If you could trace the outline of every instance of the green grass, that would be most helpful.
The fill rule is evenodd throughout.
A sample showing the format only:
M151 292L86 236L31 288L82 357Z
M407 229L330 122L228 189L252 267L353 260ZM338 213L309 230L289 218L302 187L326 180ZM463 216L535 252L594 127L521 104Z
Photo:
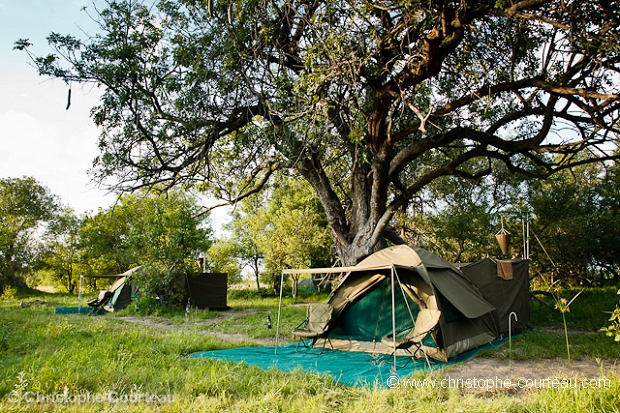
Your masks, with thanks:
M172 328L159 328L129 323L116 316L53 315L53 307L78 305L75 295L43 294L30 295L18 296L24 308L20 308L17 301L9 303L0 301L0 412L176 412L199 411L248 412L270 411L301 412L334 412L419 411L430 412L461 411L466 412L617 411L620 404L620 376L610 375L610 388L571 390L564 389L521 392L465 392L454 389L430 388L365 389L343 387L329 378L299 371L288 373L205 359L191 360L185 357L192 352L226 348L238 344L217 338L217 334L243 334L255 340L274 337L277 299L258 297L252 294L230 297L229 304L233 309L228 312L193 311L187 318L182 310L176 314L158 314L153 321L166 320ZM588 304L583 295L574 303L568 316L570 327L585 326L588 333L570 332L572 358L620 359L620 347L602 333L595 333L598 313L607 305L605 292L592 291L592 298L601 302ZM513 340L513 359L549 358L561 360L566 354L561 327L552 310L533 309L534 328ZM282 318L282 333L290 340L290 330L304 318L305 307L296 305L300 300L287 299ZM96 396L113 396L117 399L96 400L86 404L53 402L41 403L28 402L26 398L38 395ZM117 403L120 396L138 395L162 395L163 403ZM505 358L509 355L505 346L485 356ZM265 324L267 313L273 317L274 329L267 331ZM569 319L576 316L593 317L586 322ZM215 324L211 323L218 314L227 317ZM21 395L22 403L14 403L13 398ZM435 377L442 377L442 372L434 372ZM321 297L303 297L314 301Z
M608 325L608 320L611 312L615 307L618 302L617 287L603 287L599 288L586 288L575 300L570 307L570 311L566 314L567 324L569 329L576 329L588 331L597 331L602 327ZM531 321L534 326L562 326L562 317L561 312L553 308L555 304L553 300L547 297L543 297L551 307L545 305L535 300L531 300ZM557 296L569 300L582 289L578 288L563 289Z
M557 330L552 331L533 329L513 338L512 360L543 359L557 359L567 361L565 339L563 331ZM571 360L582 360L586 359L593 360L599 359L610 360L620 359L620 346L615 343L608 337L601 333L592 333L577 332L569 334L571 356ZM485 351L482 356L507 359L511 356L507 345L497 350Z

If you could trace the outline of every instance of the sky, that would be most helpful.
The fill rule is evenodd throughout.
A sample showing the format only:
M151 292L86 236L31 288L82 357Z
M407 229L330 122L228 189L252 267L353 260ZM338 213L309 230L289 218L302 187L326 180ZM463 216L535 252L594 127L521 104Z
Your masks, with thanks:
M63 81L39 76L25 52L12 49L16 40L26 38L34 45L32 49L35 54L44 55L52 52L45 39L52 32L80 37L84 32L93 34L97 28L82 7L94 15L92 0L0 0L0 179L12 178L33 177L78 214L97 211L101 208L107 208L115 203L116 195L92 182L87 172L98 154L97 140L100 133L90 118L90 109L97 104L100 92L91 85L73 84L71 88L71 106L66 110L68 87ZM217 233L228 219L229 208L218 208L211 213L211 223Z
M94 26L85 12L81 11L83 5L93 6L88 0L0 0L0 179L11 178L34 177L53 194L58 196L63 204L70 206L79 214L111 206L116 199L109 191L94 184L87 174L98 151L97 146L98 131L89 116L90 110L98 101L98 91L91 86L72 85L71 107L66 111L68 86L61 81L40 77L31 65L25 52L13 50L14 42L21 38L28 38L34 45L34 52L46 55L50 50L45 39L50 32L80 35L83 30L94 32Z

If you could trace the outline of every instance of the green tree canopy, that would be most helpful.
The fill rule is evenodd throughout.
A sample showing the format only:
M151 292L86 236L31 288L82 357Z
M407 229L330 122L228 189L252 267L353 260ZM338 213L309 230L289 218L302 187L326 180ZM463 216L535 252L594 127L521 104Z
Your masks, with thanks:
M94 16L102 29L84 40L54 33L47 38L55 52L47 56L31 56L40 74L75 82L94 82L103 88L101 104L93 109L93 119L102 130L96 167L99 179L116 176L119 190L161 185L198 184L230 205L260 190L279 168L306 178L318 196L325 211L337 251L345 264L354 264L386 241L403 242L391 225L393 216L429 183L446 175L474 181L493 173L493 160L498 160L511 172L539 178L578 164L615 158L619 110L620 4L614 0L467 1L420 1L161 0L154 7L137 0L112 1ZM15 47L28 50L29 40L19 40Z
M130 219L126 209L113 207L106 209L101 209L93 215L86 216L81 224L79 232L81 262L85 267L85 275L119 274L131 268L137 261L134 252L128 242L128 235L130 231Z
M240 256L239 247L233 240L227 237L223 237L215 240L207 252L206 258L207 262L206 266L209 271L217 273L226 273L228 277L227 279L229 284L237 283L241 281L241 275L242 267L238 258Z
M29 177L0 179L0 287L13 284L35 268L32 267L39 251L38 236L44 232L43 224L52 220L59 207L59 203L56 197L46 188L33 178Z
M531 182L527 196L533 214L532 231L536 238L532 239L532 251L535 256L535 271L549 276L549 281L586 285L607 278L618 279L620 266L620 236L617 229L620 225L620 188L618 178L618 166L590 165L559 173L545 181Z
M82 222L70 207L64 207L59 210L54 219L50 221L43 237L44 245L41 259L43 267L51 270L55 277L63 286L69 292L74 292L77 286L77 281L74 275L76 270L83 268L80 264L81 259L79 247L80 245L79 233Z
M501 208L506 206L497 202L494 198L493 183L486 179L476 186L453 177L447 177L436 181L426 189L423 206L414 211L410 218L415 235L419 238L418 244L439 254L446 259L452 262L472 262L498 250L493 236Z
M321 267L330 265L330 252L331 242L324 212L320 203L309 185L304 180L287 178L280 180L276 188L271 191L270 196L255 196L245 199L229 225L232 241L237 245L238 257L243 263L251 268L256 276L257 288L259 288L259 260L266 276L277 287L282 269L289 268Z
M106 273L119 273L138 265L148 266L148 270L138 276L140 285L145 293L170 298L183 287L184 277L199 271L197 260L200 254L208 250L212 242L212 231L208 224L208 218L199 207L195 198L178 190L172 190L160 195L141 191L134 194L122 196L117 204L86 220L81 232L81 246L83 255L93 268Z
M619 167L615 162L583 165L559 172L544 180L516 180L510 175L487 177L475 186L451 177L438 180L426 188L424 196L412 210L409 217L400 223L411 231L405 234L412 244L421 245L438 253L452 262L471 262L487 256L502 257L498 244L493 236L502 226L501 218L512 235L512 248L508 256L522 255L525 220L529 220L530 256L532 260L532 274L543 275L542 283L559 282L570 285L599 283L620 277L620 237L617 230L620 225L620 194Z

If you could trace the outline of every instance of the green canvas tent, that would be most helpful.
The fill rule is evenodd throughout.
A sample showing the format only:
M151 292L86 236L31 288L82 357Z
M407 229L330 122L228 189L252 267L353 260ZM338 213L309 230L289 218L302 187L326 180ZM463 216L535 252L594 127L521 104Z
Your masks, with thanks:
M485 299L497 309L494 313L497 326L500 334L507 335L510 325L512 334L521 332L530 326L530 315L529 260L497 260L486 258L477 262L461 266L462 271L467 279L474 283ZM513 318L509 321L510 313L514 313Z
M494 307L485 300L474 286L466 279L458 268L426 250L400 245L379 251L353 267L324 269L286 270L282 274L305 273L340 272L347 273L339 285L331 294L328 303L332 308L332 314L324 334L312 344L345 350L392 354L407 354L405 349L394 351L398 341L410 336L413 331L429 331L419 347L417 356L427 355L441 361L446 361L453 356L493 341L498 335L493 315ZM435 313L438 317L428 317Z
M110 288L110 292L112 292L112 295L107 303L103 307L103 309L109 312L112 312L127 308L132 298L132 289L131 285L128 281L127 277L123 276L116 280L114 284Z
M97 309L102 308L108 312L112 312L124 309L129 305L133 298L138 296L139 294L136 284L131 282L132 275L143 270L143 266L138 266L118 275L114 275L92 276L92 278L109 278L114 277L118 279L106 290L101 291L97 298L92 300L87 303L90 307Z

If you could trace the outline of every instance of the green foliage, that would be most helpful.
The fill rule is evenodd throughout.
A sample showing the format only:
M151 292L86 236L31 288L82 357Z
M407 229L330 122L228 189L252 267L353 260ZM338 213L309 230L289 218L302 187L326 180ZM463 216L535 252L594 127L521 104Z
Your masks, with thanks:
M620 237L616 228L620 227L620 176L618 164L608 165L586 165L559 172L543 181L520 179L504 170L493 177L482 178L476 185L451 177L440 179L427 186L417 204L410 207L407 213L398 216L398 224L404 228L407 239L413 245L420 245L431 250L453 262L472 262L488 255L506 258L521 256L522 238L526 216L530 227L530 243L531 273L538 275L533 282L545 289L559 284L566 286L604 285L620 277ZM501 217L512 236L512 248L507 257L502 254L493 235L501 228Z
M101 210L96 214L85 217L79 229L81 262L85 268L84 275L115 274L121 273L132 267L136 263L135 258L128 244L129 223L130 219L125 208L118 207Z
M564 287L556 291L556 296L561 298L571 297L575 296L578 292L583 290L578 299L570 306L570 313L565 314L567 326L569 330L576 329L591 332L597 332L601 327L606 325L609 309L614 307L617 302L616 287L577 288ZM563 322L562 313L554 308L556 303L553 298L541 297L547 303L544 304L536 300L532 300L530 305L531 309L531 319L533 325L542 326L563 326Z
M216 239L207 252L207 263L209 271L219 273L219 272L228 274L228 283L232 285L241 281L241 267L238 259L241 257L240 246L230 239L226 238Z
M78 282L74 273L79 273L84 274L83 267L79 265L79 231L81 223L70 208L62 208L48 226L44 239L45 245L41 260L43 264L43 268L50 270L67 292L75 292Z
M493 235L497 232L501 217L522 200L519 191L520 182L497 165L498 172L495 177L482 179L477 185L452 177L446 177L436 180L425 188L417 206L411 207L409 216L405 215L401 225L412 234L407 237L411 245L420 245L438 254L451 262L474 262L489 255L500 256L501 252Z
M617 76L620 13L616 3L587 0L567 5L560 0L520 3L505 1L478 2L364 1L202 1L166 0L151 5L127 0L110 2L94 14L101 31L81 38L53 33L46 39L55 53L30 57L41 75L102 85L101 104L92 110L93 119L102 131L95 167L96 178L118 177L117 189L126 190L161 185L196 186L232 206L266 188L280 170L305 179L319 198L335 241L336 252L344 264L354 264L388 241L401 241L392 228L394 215L403 210L431 183L448 175L473 182L505 170L534 178L547 178L553 173L581 164L616 159L619 91ZM488 217L476 209L477 228L488 227ZM21 38L14 47L29 54L32 43ZM454 220L459 240L465 245L463 220ZM278 257L273 268L286 264ZM293 261L305 262L304 252ZM454 255L464 255L459 244Z
M275 188L269 199L249 198L244 204L241 211L231 223L232 241L237 243L241 255L246 262L254 257L261 256L265 271L265 276L273 285L276 292L282 269L295 268L320 267L329 265L331 238L324 213L318 200L307 183L302 180L288 178L281 181ZM293 295L297 294L295 277L294 282Z
M605 332L608 337L614 337L614 341L620 342L620 306L616 305L615 309L608 320L612 322L609 326L601 328L601 331ZM617 294L620 294L620 290L618 290Z
M80 272L85 275L119 274L141 264L146 269L134 276L144 295L151 296L161 296L161 302L171 305L178 305L182 302L185 276L201 271L197 263L198 256L209 248L213 239L206 215L202 214L196 199L176 189L165 194L141 192L120 197L118 204L91 216L85 217L79 229L78 259Z
M146 268L135 277L143 294L159 296L162 301L171 304L181 304L183 296L185 276L198 271L197 259L200 252L207 250L211 243L211 230L205 226L205 217L199 213L200 209L194 199L184 195L179 191L172 191L161 195L152 195L141 193L121 197L119 204L108 211L107 215L113 219L121 219L121 227L127 232L120 234L121 243L120 250L126 253L133 265L142 265ZM117 251L107 251L114 255Z
M552 275L552 282L587 285L607 279L615 279L619 277L620 260L618 260L620 249L620 238L615 228L619 225L620 197L617 164L609 167L590 165L559 173L544 181L529 182L527 200L533 211L532 229L540 243L532 241L532 249L537 259L534 263L534 271Z
M17 289L9 285L5 285L3 288L2 294L0 298L5 301L11 301L15 300L17 291Z
M51 221L58 207L58 201L50 192L33 178L25 177L23 178L9 178L0 180L0 286L15 284L19 280L24 280L25 276L32 272L40 246L37 242L36 234L41 230L44 223Z

